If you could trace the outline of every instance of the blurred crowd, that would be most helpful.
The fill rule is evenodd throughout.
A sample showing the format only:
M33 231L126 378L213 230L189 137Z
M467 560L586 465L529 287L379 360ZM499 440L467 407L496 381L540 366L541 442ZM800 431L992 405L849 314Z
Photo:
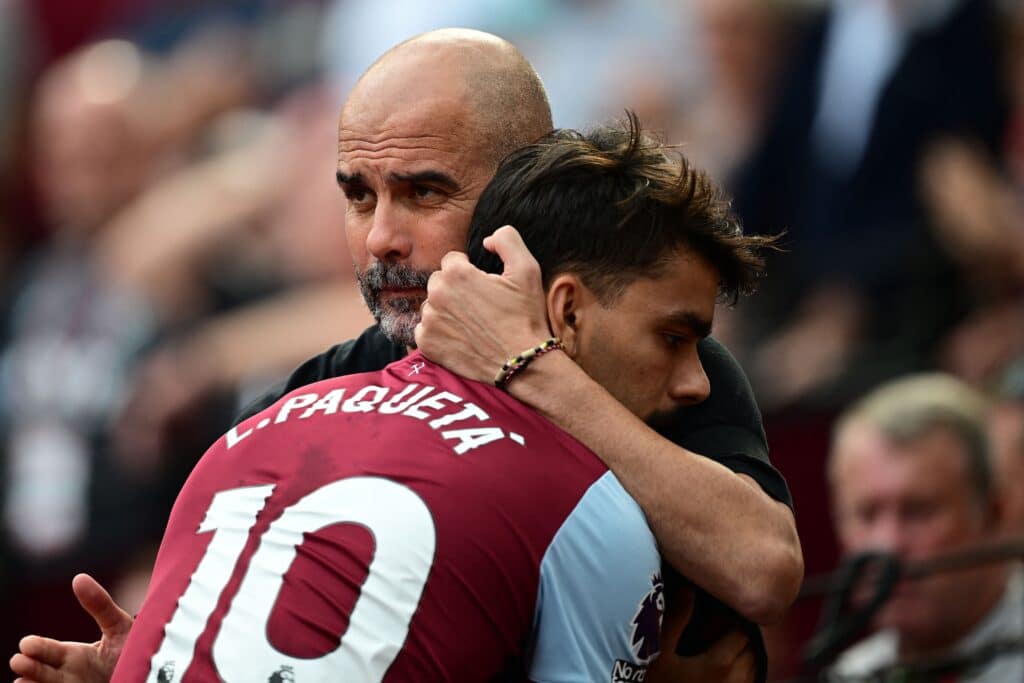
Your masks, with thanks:
M351 0L0 0L0 603L7 605L0 643L14 653L17 636L32 632L77 639L93 638L68 589L71 572L85 570L113 585L128 610L137 609L167 512L191 465L225 429L238 408L308 357L372 323L360 299L345 246L342 198L333 179L337 108L355 79L382 51L413 34L444 26L467 26L497 33L517 44L538 70L552 98L555 126L581 128L618 116L627 107L725 185L749 232L786 234L758 294L717 316L715 333L744 364L764 412L773 461L791 483L809 574L833 568L841 552L829 516L826 458L836 417L877 384L913 372L943 370L987 397L997 487L1021 520L1024 479L1024 2L989 0ZM792 618L770 635L777 675L789 675L815 616L798 605Z

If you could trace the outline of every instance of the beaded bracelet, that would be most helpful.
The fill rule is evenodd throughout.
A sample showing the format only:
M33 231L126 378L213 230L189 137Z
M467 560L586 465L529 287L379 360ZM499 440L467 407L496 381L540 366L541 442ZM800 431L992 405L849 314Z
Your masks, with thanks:
M502 389L506 388L511 378L538 357L550 351L564 348L563 343L559 337L551 337L540 344L521 353L505 362L495 377L494 382L495 386Z

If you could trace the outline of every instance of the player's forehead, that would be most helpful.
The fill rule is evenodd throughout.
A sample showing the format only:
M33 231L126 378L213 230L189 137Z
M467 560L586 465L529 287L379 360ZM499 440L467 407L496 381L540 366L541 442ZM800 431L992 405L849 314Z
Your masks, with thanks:
M713 320L716 306L719 279L718 270L705 258L689 249L681 247L670 251L663 256L660 263L651 268L647 275L638 278L626 287L626 298L630 309L639 311L658 323L678 323L678 327L687 327L703 335L710 333L710 326Z

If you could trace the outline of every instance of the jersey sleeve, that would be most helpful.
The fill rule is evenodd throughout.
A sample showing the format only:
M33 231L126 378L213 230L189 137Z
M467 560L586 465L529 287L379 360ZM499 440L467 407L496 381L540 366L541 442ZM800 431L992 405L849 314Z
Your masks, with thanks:
M233 422L235 426L277 402L280 398L294 390L323 380L346 375L381 370L388 364L403 357L406 350L384 337L375 324L363 332L358 338L341 343L302 363L284 382L267 391L242 409Z
M537 604L528 669L529 680L541 683L572 681L642 681L647 665L660 653L659 633L664 608L663 585L656 542L638 505L610 472L598 479L586 492L553 539L541 562Z
M659 428L660 433L681 447L714 460L735 472L751 476L768 495L792 508L792 498L784 478L770 463L766 436L763 428L761 414L749 382L742 368L729 351L716 339L710 337L701 341L697 348L712 390L705 402L679 410L675 419Z

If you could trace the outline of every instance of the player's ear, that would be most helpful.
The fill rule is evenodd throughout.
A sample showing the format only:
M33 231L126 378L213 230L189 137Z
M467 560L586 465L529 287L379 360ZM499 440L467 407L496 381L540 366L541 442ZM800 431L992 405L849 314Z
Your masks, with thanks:
M577 351L579 335L580 311L586 299L586 289L578 277L572 274L565 273L557 276L552 280L546 295L547 312L550 325L553 335L561 338L565 351L571 358L575 358Z

